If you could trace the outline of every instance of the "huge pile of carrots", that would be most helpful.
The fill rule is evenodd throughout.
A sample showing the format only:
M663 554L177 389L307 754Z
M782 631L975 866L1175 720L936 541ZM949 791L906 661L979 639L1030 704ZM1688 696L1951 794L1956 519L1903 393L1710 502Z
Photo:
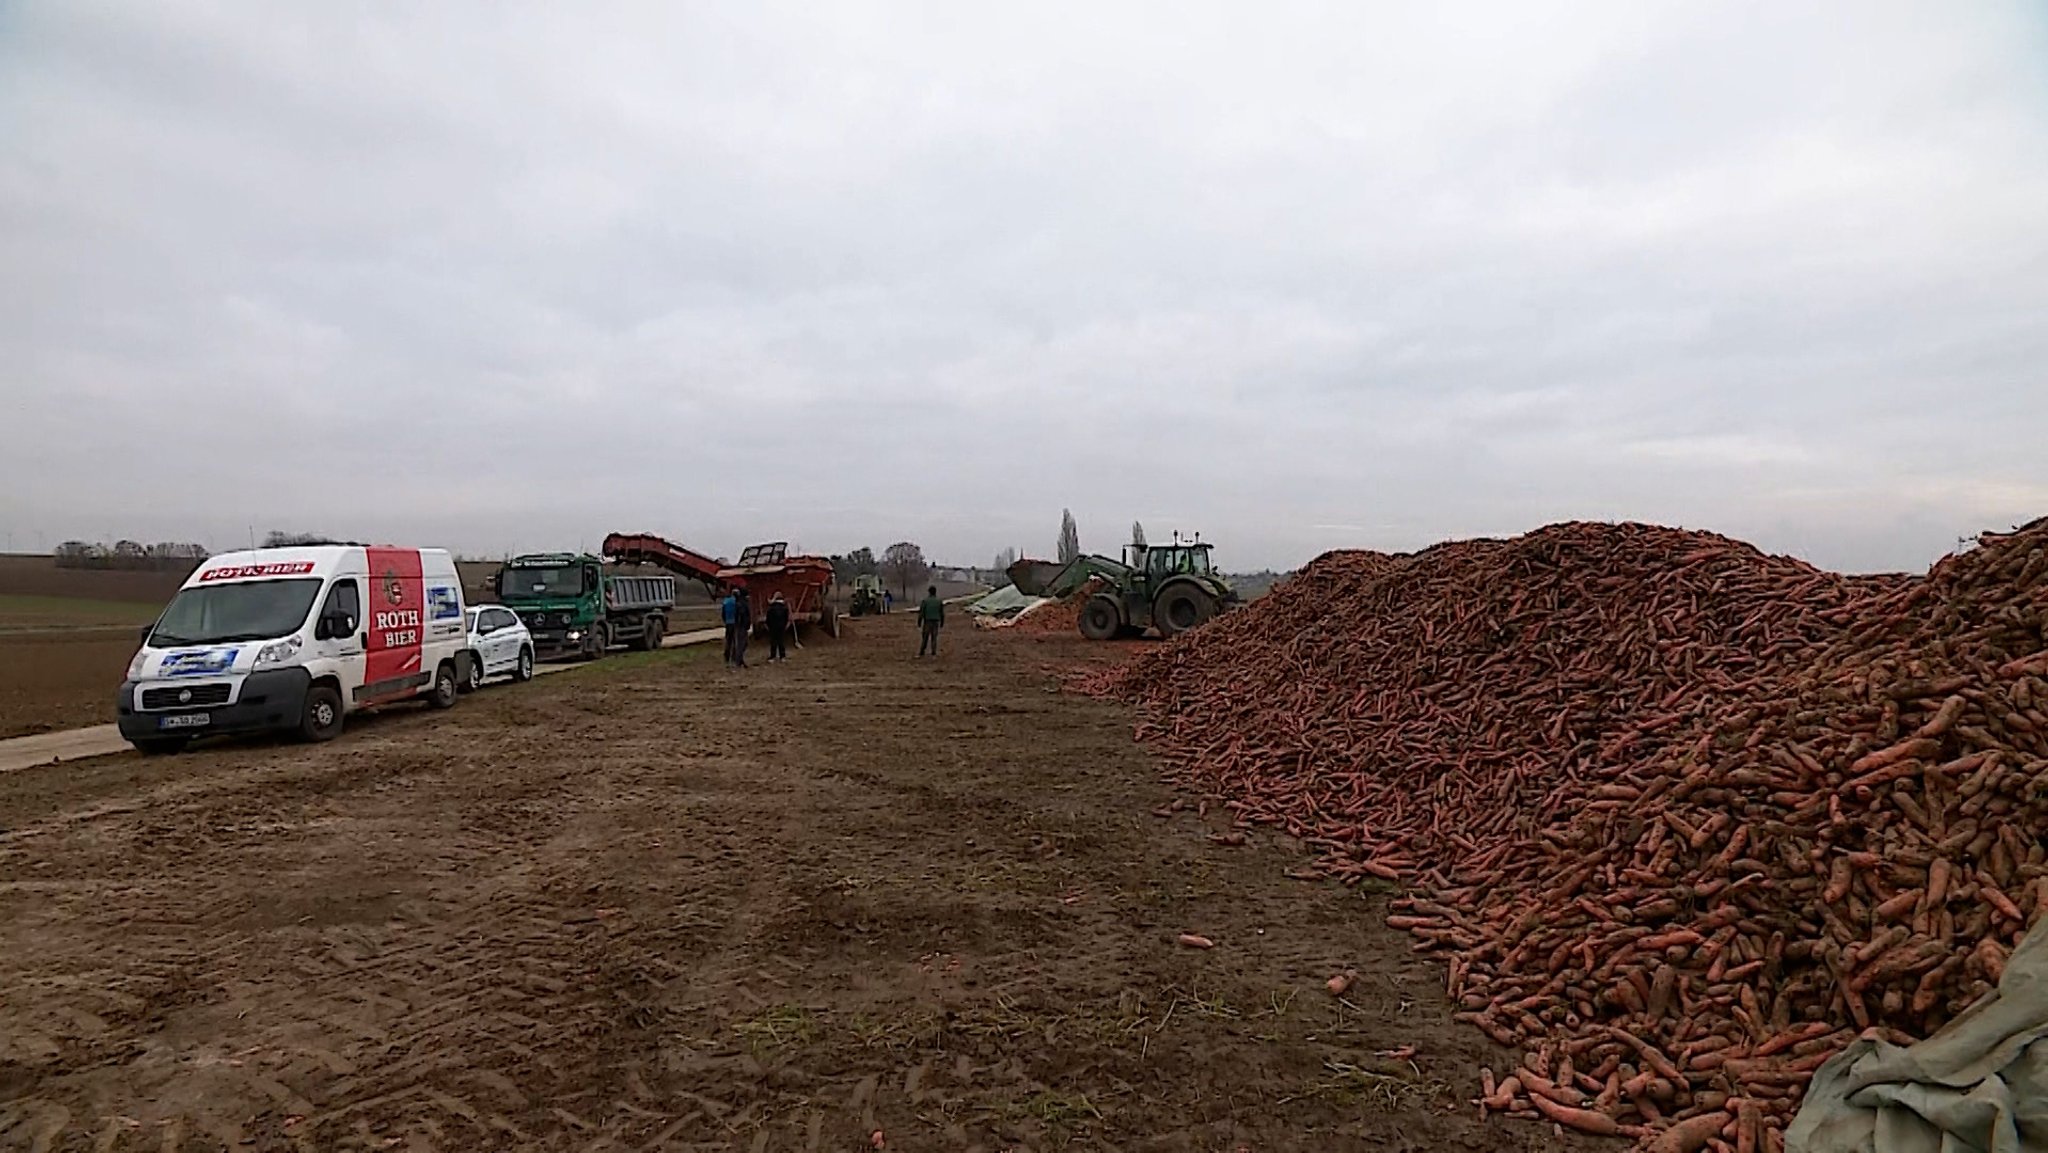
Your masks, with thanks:
M1389 921L1446 957L1448 989L1463 1018L1525 1055L1513 1073L1482 1078L1482 1107L1592 1132L1636 1136L1648 1150L1776 1150L1813 1069L1865 1030L1902 1040L1926 1035L1991 988L2013 943L2048 907L2048 860L2037 834L2048 820L2048 525L2039 522L1943 561L1924 577L1842 577L1711 535L1637 525L1563 524L1507 541L1461 541L1407 556L1329 553L1264 599L1085 684L1141 705L1140 736L1156 745L1183 784L1226 802L1242 823L1280 826L1318 849L1316 871L1352 880L1374 875L1408 886Z

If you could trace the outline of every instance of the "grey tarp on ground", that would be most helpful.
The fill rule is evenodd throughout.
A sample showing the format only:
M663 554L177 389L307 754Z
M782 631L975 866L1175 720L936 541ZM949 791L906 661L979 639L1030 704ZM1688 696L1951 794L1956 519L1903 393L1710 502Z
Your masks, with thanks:
M1819 1070L1787 1135L1787 1153L2030 1153L2048 1150L2048 934L2045 920L2027 934L2008 962L1998 987L1929 1038L1906 1047L1871 1040L1857 1041Z
M967 605L965 611L976 616L1007 616L1014 615L1029 607L1043 602L1043 598L1027 596L1013 586L1005 586L991 592Z

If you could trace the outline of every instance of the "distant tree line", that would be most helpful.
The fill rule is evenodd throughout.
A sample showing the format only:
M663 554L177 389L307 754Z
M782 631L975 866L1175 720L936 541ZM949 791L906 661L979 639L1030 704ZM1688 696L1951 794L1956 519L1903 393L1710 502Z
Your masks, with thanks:
M194 567L210 555L209 550L200 544L185 542L163 542L147 545L131 540L120 540L110 546L102 543L72 540L61 543L54 552L55 566L62 568L134 570L176 570Z
M932 575L933 567L925 557L920 546L914 542L900 541L887 547L879 558L871 547L863 547L844 554L836 554L829 557L835 569L835 578L842 584L850 584L858 576L881 576L887 584L895 586L901 595L907 596L912 586L923 583Z

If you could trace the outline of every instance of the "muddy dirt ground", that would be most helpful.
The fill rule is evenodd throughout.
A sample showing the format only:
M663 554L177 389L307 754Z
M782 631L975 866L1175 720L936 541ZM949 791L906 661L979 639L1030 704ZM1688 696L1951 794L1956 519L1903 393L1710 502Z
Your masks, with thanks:
M464 699L453 712L400 711L362 721L332 745L205 745L174 759L115 757L0 776L0 1149L805 1150L897 1149L1524 1150L1576 1147L1541 1127L1474 1116L1476 1067L1506 1057L1448 1014L1437 969L1378 921L1386 895L1285 879L1298 851L1261 832L1242 848L1212 843L1220 822L1151 815L1169 797L1119 708L1058 693L1050 669L1103 653L1072 637L1028 639L950 629L943 658L919 662L907 613L814 644L786 665L727 674L708 648L636 655ZM1323 982L1346 967L1360 976L1342 1001ZM1184 931L1214 939L1206 952L1175 944ZM1413 1045L1413 1062L1375 1054Z

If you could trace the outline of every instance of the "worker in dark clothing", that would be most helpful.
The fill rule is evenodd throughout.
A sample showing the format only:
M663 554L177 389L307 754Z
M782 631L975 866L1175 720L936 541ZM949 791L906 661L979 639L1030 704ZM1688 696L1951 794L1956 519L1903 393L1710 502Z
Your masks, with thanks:
M754 622L753 609L746 589L742 587L735 591L734 651L734 666L742 669L747 667L746 654Z
M936 587L932 586L918 608L918 616L921 638L919 656L923 657L928 651L931 656L939 656L939 634L944 622L944 602L937 596Z
M774 594L765 611L765 620L769 638L771 663L786 660L787 656L786 642L790 624L789 608L780 592Z
M737 591L730 591L721 600L720 604L722 623L724 627L724 661L728 668L735 666L737 612L738 596Z

